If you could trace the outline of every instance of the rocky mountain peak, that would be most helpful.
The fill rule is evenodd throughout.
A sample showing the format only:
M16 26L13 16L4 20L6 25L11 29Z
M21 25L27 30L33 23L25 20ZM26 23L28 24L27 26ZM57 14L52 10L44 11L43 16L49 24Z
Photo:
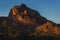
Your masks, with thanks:
M28 7L24 4L19 5L21 6L15 6L11 9L8 17L0 17L0 31L4 33L4 34L2 35L7 34L8 37L13 38L20 37L21 35L21 34L25 36L26 34L29 36L34 36L32 35L36 36L33 38L37 37L42 36L46 37L44 36L49 36L50 38L50 35L56 37L54 36L58 37L57 36L60 37L60 28L60 24L57 24L49 20L42 16L41 16L39 12ZM1 32L0 34L1 36ZM29 34L30 35L28 35L28 34ZM58 36L58 35L59 35L59 36Z
M30 24L41 23L41 24L47 21L46 18L42 17L39 13L40 12L36 12L38 11L32 9L28 7L24 4L21 4L21 6L14 6L11 10L9 14L9 15L8 19L9 18L12 20L21 22L26 24Z

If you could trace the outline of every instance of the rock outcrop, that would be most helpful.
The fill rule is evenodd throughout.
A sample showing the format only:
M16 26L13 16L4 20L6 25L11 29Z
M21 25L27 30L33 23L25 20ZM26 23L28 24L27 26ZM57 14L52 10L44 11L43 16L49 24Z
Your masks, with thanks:
M37 23L42 24L48 21L47 20L47 19L43 17L35 10L28 8L25 4L21 4L21 6L14 6L11 10L9 14L9 17L8 18L15 21L24 23L25 24L27 25L30 24L28 25L33 24Z

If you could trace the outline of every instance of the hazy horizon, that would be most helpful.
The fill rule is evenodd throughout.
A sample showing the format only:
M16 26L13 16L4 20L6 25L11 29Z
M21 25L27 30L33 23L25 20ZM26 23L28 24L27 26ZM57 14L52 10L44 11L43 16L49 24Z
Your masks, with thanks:
M4 0L0 0L0 17L3 16L8 16L9 13L11 8L16 5L21 5L23 3L27 5L28 7L38 11L40 14L41 15L48 19L49 20L50 20L56 23L60 23L60 0L6 0L8 1Z

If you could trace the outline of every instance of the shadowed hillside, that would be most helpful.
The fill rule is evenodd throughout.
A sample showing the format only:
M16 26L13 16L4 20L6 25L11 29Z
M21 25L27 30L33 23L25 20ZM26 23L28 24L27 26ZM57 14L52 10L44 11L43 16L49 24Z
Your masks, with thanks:
M58 40L60 39L60 24L57 24L51 21L40 15L40 13L35 10L32 9L28 7L24 4L19 5L21 6L15 6L12 8L11 9L9 13L8 17L0 17L0 39L4 40L4 39L8 40L12 39L10 40L46 40L44 39L48 40L52 40L50 39L55 40L55 39Z

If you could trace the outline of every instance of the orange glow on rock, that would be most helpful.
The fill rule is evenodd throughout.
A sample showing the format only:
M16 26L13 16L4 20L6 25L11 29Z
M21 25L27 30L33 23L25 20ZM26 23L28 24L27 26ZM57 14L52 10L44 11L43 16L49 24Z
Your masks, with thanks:
M23 14L24 12L25 16L27 14L27 10L24 10Z
M19 21L24 23L27 24L33 24L35 21L35 19L32 19L32 20L28 17L30 16L22 17L22 16L17 14L16 17ZM18 16L17 17L17 15L18 15Z

